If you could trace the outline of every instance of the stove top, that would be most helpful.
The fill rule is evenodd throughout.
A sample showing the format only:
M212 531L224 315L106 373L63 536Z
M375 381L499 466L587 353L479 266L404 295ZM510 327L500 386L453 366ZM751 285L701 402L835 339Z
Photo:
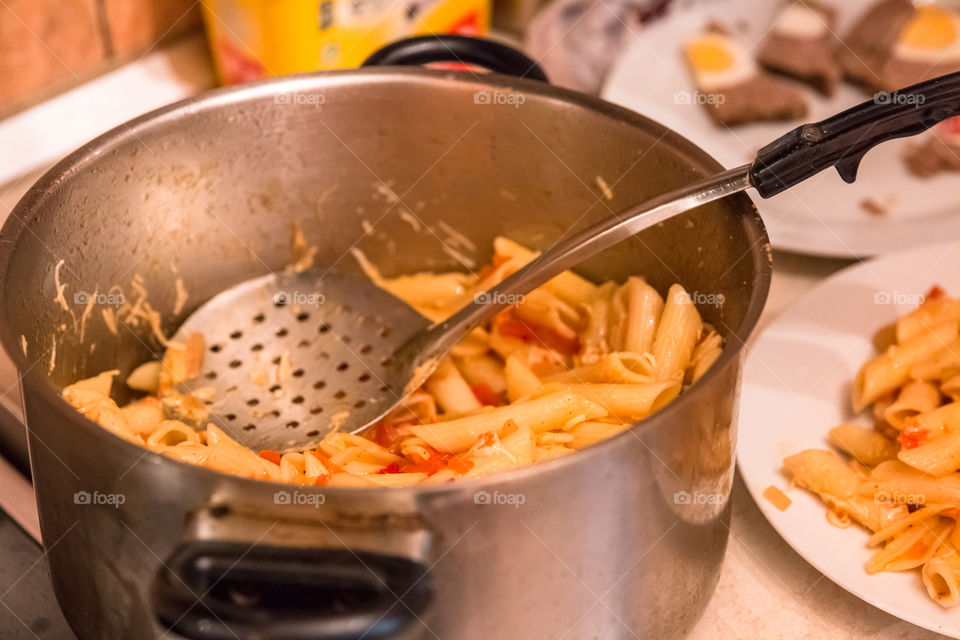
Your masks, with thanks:
M0 638L7 640L76 640L54 598L45 555L41 546L4 512L0 512L0 606Z

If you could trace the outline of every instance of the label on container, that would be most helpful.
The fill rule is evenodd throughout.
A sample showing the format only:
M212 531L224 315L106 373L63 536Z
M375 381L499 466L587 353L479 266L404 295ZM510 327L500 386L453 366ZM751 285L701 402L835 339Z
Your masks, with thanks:
M409 36L436 33L485 34L489 28L490 0L302 0L207 0L202 3L205 21L218 74L223 83L230 84L270 76L305 71L357 67L376 50L393 41Z

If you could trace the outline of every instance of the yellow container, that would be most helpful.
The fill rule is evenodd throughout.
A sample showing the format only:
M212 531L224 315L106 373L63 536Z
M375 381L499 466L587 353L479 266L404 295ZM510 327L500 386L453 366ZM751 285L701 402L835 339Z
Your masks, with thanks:
M383 45L407 36L435 33L486 34L489 28L490 0L206 0L202 5L209 40L219 79L225 85L266 77L304 71L356 67Z

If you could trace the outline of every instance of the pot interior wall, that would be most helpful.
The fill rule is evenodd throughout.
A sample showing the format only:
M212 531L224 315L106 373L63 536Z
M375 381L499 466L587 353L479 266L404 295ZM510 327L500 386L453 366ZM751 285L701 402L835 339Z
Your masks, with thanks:
M21 204L4 231L4 243L15 243L7 255L5 286L7 348L25 338L28 359L55 387L116 366L123 374L161 348L145 323L111 332L105 318L117 296L88 308L83 293L121 293L128 302L138 298L135 280L142 278L149 304L161 313L167 335L199 304L231 284L286 266L298 259L293 240L298 230L316 250L315 265L356 269L350 248L360 248L387 274L480 267L490 258L492 238L501 234L542 249L565 233L717 169L700 151L657 125L612 107L605 113L559 97L573 94L507 78L462 76L458 83L435 71L377 71L293 78L238 92L225 92L212 102L177 107L149 126L138 124L116 131L102 148L86 148L64 162L73 164L60 177L40 182ZM690 291L725 296L723 306L701 306L702 315L727 335L740 332L757 279L767 277L766 237L749 201L743 195L709 205L643 233L582 265L581 274L597 279L642 274L662 291L679 281ZM476 91L510 92L513 85L523 104L476 104ZM55 269L59 261L66 309L56 302ZM174 314L178 278L189 295L186 305ZM604 198L603 181L611 187L612 199Z

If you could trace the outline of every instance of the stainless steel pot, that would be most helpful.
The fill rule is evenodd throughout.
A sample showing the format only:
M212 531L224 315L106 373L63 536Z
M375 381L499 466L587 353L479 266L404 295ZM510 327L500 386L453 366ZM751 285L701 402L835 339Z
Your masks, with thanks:
M373 69L288 77L217 91L153 112L103 135L63 160L27 193L1 231L2 343L22 371L30 450L44 540L58 601L76 634L84 639L161 637L168 631L193 638L415 638L496 639L678 637L696 623L715 585L727 542L741 350L761 311L770 279L770 251L762 224L747 196L734 196L658 226L584 264L580 272L597 280L643 274L662 291L675 281L724 303L699 309L727 338L724 353L707 375L667 408L621 435L569 457L498 475L441 486L377 490L289 486L236 478L171 460L123 441L76 413L58 397L62 385L116 366L124 374L160 349L145 325L108 330L98 305L83 319L87 292L134 294L131 281L140 276L168 334L204 300L229 286L291 263L291 236L297 227L317 249L316 264L355 268L347 250L359 246L386 274L459 267L443 248L444 222L477 244L472 259L486 261L492 237L502 234L537 248L623 207L719 170L719 165L686 140L648 119L602 101L528 79L420 69ZM67 310L56 303L55 268L60 260ZM186 306L174 315L177 277L190 294ZM612 186L612 200L605 200L597 176Z

